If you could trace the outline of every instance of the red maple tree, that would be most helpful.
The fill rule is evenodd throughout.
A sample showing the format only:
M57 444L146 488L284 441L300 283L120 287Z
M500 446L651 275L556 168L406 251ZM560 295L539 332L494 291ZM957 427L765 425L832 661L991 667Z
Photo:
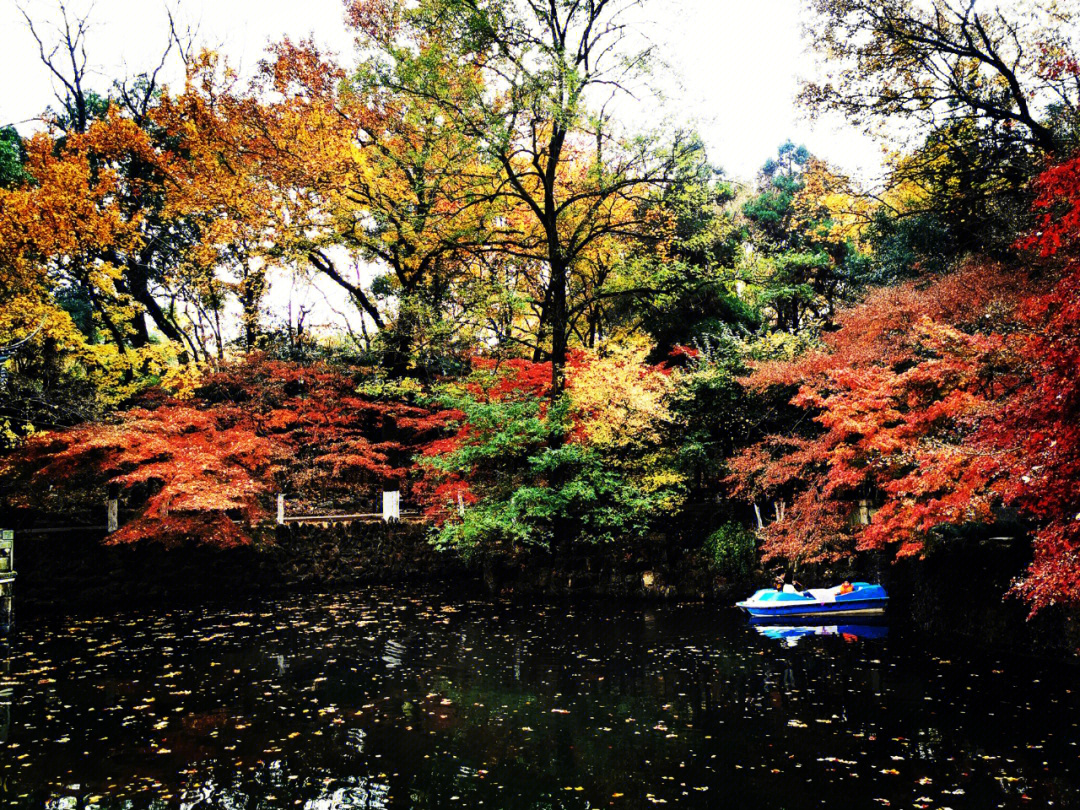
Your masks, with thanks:
M1080 380L1077 373L1080 368L1080 156L1048 169L1037 179L1035 208L1040 214L1040 229L1025 242L1050 263L1044 270L1054 282L1051 288L1024 301L1020 322L1027 327L1022 354L1029 379L1007 403L998 419L986 423L983 441L995 450L1003 468L1002 490L1007 502L1021 509L1036 521L1032 564L1013 588L1037 610L1054 603L1080 603Z
M286 457L286 447L252 430L246 412L232 404L205 410L188 403L168 401L151 408L134 408L123 413L118 424L82 426L31 440L17 459L18 466L32 469L24 499L31 500L34 488L47 481L63 481L66 487L90 487L102 481L118 485L139 501L139 515L109 537L110 544L150 539L172 546L191 538L225 548L248 542L244 525L256 521L265 513L259 498L270 490L273 472Z
M1023 279L999 266L972 263L949 275L920 285L914 282L874 291L863 303L839 316L839 329L824 338L825 349L794 361L759 364L746 383L759 391L797 387L790 404L813 421L783 435L771 435L733 459L735 493L751 501L774 503L773 520L764 530L765 557L781 556L809 562L834 559L856 551L895 546L899 556L922 553L930 533L942 524L989 521L998 495L993 486L999 475L994 460L971 442L984 416L1016 383L1013 367L1014 341L985 327L1014 311L1024 286ZM880 506L870 526L861 526L856 513L860 499Z
M250 542L250 526L266 516L274 492L288 492L292 501L307 504L340 498L356 501L379 489L396 488L408 491L412 455L444 424L444 416L400 400L365 396L356 392L365 375L323 364L299 365L253 355L206 377L188 400L157 392L146 396L140 406L118 413L112 423L87 425L37 437L5 462L7 476L16 483L18 501L33 502L35 489L47 482L63 481L66 489L99 489L106 483L120 486L135 514L108 542L119 543L147 540L173 545L191 540L226 547Z
M839 318L839 330L824 337L824 348L793 362L759 363L746 383L759 392L789 392L791 409L784 429L746 449L732 461L734 494L760 505L773 504L772 518L762 532L764 555L806 561L833 560L863 550L893 548L897 556L923 554L943 526L992 522L999 506L1012 506L1033 522L1033 562L1012 588L1036 611L1054 603L1080 603L1080 351L1080 157L1048 168L1035 182L1040 229L1020 244L1030 249L1028 270L973 261L943 277L880 289ZM860 517L859 501L877 507L868 526Z

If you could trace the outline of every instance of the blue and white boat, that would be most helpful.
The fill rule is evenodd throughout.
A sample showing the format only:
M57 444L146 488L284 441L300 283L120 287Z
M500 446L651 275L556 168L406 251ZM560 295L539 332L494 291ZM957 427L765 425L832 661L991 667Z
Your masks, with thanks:
M887 606L888 598L883 586L862 582L856 582L845 585L822 589L809 589L800 591L787 584L782 590L772 589L761 589L746 600L736 603L739 608L754 618L807 618L812 617L831 618L883 615Z

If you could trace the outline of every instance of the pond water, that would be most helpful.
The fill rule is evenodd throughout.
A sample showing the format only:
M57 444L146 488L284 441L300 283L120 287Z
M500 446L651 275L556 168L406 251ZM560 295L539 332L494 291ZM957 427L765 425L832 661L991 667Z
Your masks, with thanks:
M378 589L343 595L304 595L227 608L147 610L104 617L43 617L24 622L1 664L0 801L4 806L46 808L450 808L649 808L658 803L688 808L1067 807L1080 804L1080 682L1075 669L960 652L936 655L882 627L805 631L750 627L736 612L711 605L650 605L591 602L522 606Z

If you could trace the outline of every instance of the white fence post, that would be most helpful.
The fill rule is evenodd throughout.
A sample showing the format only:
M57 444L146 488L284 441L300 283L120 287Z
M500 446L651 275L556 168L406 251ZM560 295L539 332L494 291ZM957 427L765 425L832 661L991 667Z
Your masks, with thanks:
M112 533L118 531L118 509L119 487L115 484L109 484L107 494L107 532Z
M394 491L383 491L383 504L382 515L384 522L396 522L400 521L400 492L396 490Z
M276 521L278 525L284 524L285 510L285 494L277 494L277 516Z

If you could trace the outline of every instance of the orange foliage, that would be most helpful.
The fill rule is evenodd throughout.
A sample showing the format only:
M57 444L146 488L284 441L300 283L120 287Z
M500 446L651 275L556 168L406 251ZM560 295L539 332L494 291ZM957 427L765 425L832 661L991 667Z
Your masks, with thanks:
M114 423L89 425L33 438L6 465L9 476L22 482L21 501L32 506L34 489L47 481L59 480L87 488L106 482L119 485L138 514L109 539L112 544L148 540L171 545L190 540L226 547L248 542L250 525L266 516L269 496L286 491L294 504L343 496L355 500L387 487L408 490L409 461L420 443L432 439L446 417L402 402L374 400L356 393L358 377L324 365L301 366L253 356L203 379L193 399L181 401L162 394L147 397L142 406L118 414Z
M1015 589L1035 610L1057 603L1080 603L1080 381L1076 372L1080 367L1080 260L1075 252L1080 243L1080 157L1049 169L1038 180L1036 209L1042 212L1041 230L1028 241L1045 257L1053 257L1056 263L1050 270L1058 279L1052 288L1025 300L1020 321L1028 330L1023 343L1023 358L1028 375L1027 381L1006 404L999 417L985 424L983 441L994 450L1002 471L1002 491L1007 501L1035 519L1034 559Z
M930 533L940 525L991 520L1001 471L994 457L972 439L982 421L1015 386L1016 341L988 330L1013 313L1025 288L1022 278L997 266L972 264L921 287L914 282L875 291L862 304L839 316L839 330L824 337L825 349L790 362L761 364L747 382L753 389L766 390L772 386L799 386L791 405L813 415L814 429L804 436L770 436L741 454L732 462L735 494L758 503L786 501L783 518L766 526L763 548L767 557L783 556L810 561L836 558L854 550L896 547L898 555L920 554ZM881 507L868 527L854 526L855 505L860 499L879 500Z
M122 425L89 425L30 441L21 463L39 464L33 480L76 480L102 476L128 490L138 487L150 492L137 519L130 522L109 538L109 543L124 543L149 538L171 546L192 537L224 548L246 542L246 534L236 521L252 522L264 514L257 498L267 491L269 473L285 456L285 447L252 431L242 410L234 406L207 411L177 403L168 403L151 410L137 408L124 413Z

